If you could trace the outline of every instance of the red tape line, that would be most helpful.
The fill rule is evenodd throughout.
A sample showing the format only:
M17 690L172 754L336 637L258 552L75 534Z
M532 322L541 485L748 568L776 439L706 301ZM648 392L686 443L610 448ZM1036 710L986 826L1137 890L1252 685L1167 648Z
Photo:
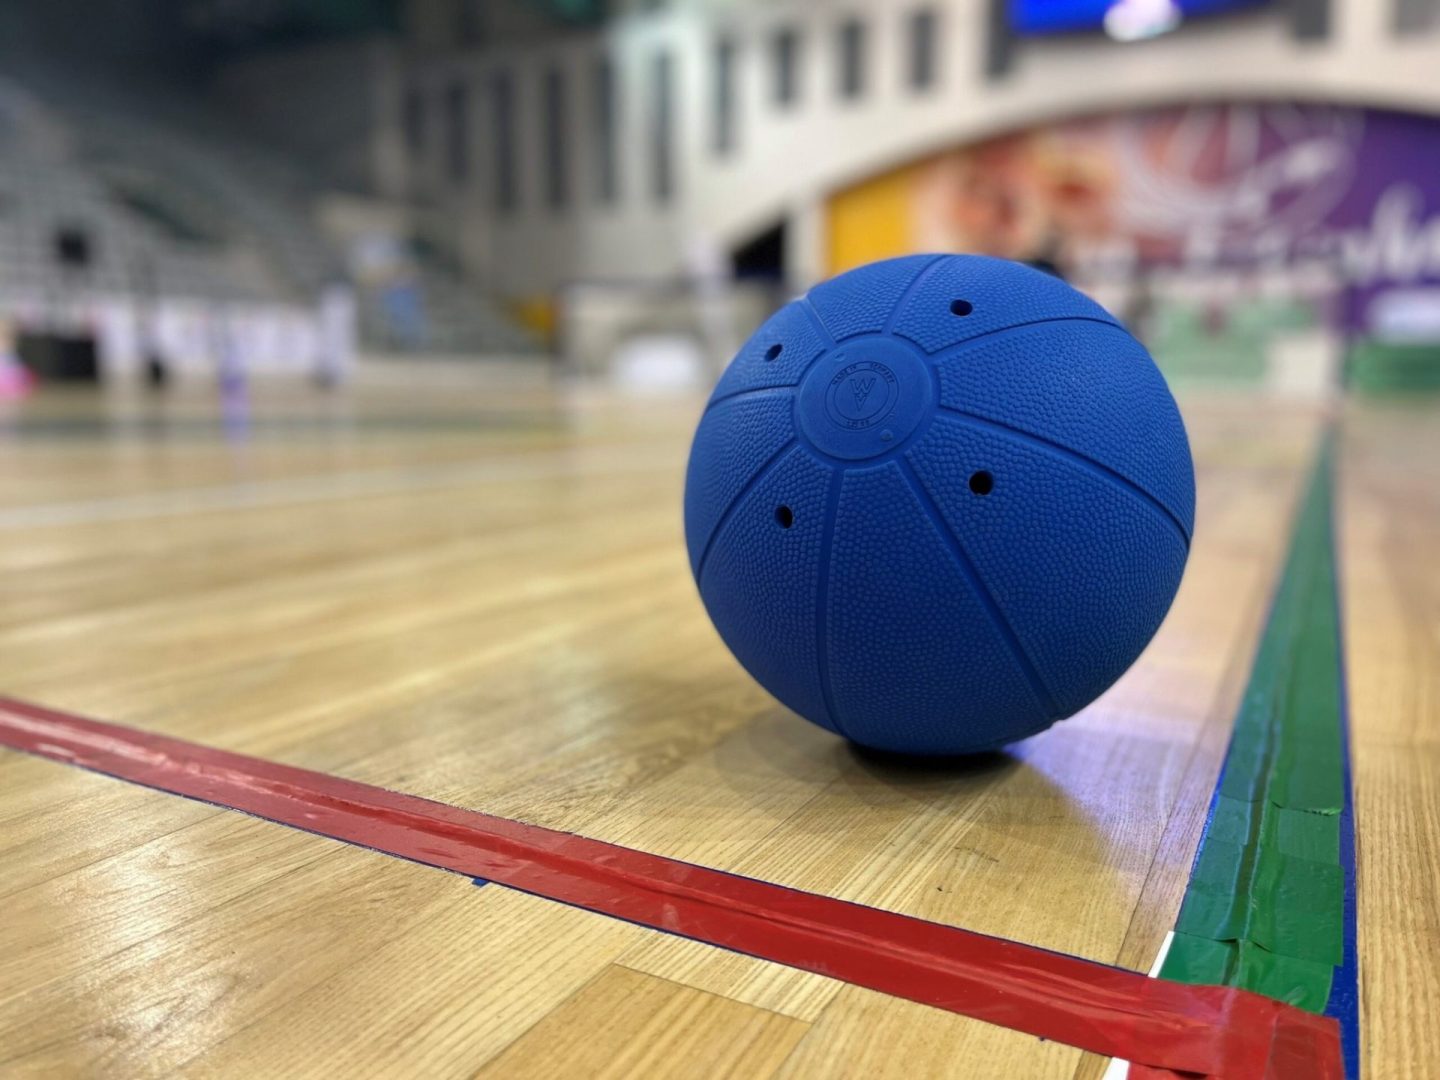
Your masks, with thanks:
M1337 1023L1260 995L1228 987L1184 985L994 937L821 896L289 766L67 714L0 696L0 744L9 747L598 912L1159 1070L1239 1078L1343 1080Z

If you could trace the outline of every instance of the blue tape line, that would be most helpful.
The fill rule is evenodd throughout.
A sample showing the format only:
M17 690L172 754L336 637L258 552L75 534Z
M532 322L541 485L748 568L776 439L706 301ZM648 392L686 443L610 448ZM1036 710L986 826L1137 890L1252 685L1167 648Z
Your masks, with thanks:
M1344 611L1340 593L1339 535L1334 519L1336 501L1332 495L1330 528L1331 534L1330 555L1332 567L1333 597L1336 612L1338 672L1343 780L1346 799L1340 815L1340 860L1344 874L1343 939L1343 961L1335 971L1325 1013L1340 1023L1343 1061L1347 1080L1360 1080L1360 1058L1356 878L1356 858L1348 677L1344 649ZM1334 473L1332 468L1332 492L1334 485Z

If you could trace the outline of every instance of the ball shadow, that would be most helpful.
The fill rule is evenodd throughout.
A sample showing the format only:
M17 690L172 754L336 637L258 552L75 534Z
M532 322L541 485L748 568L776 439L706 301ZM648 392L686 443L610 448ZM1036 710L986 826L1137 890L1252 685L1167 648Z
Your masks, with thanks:
M969 754L934 756L913 755L879 750L847 741L845 748L856 763L878 778L891 780L897 783L928 782L938 779L961 779L973 776L983 777L1008 772L1021 764L1020 759L1006 750L987 750Z

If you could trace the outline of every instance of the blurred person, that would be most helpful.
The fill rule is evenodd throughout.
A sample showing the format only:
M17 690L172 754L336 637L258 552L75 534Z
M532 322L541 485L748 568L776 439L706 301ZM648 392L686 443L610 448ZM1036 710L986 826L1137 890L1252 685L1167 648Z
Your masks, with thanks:
M317 335L313 379L316 384L325 388L334 387L345 381L354 364L356 351L357 304L353 287L343 279L335 278L322 290L317 313Z
M381 293L389 334L392 340L404 347L415 348L422 346L427 336L427 323L419 281L408 275L394 277L384 285Z
M0 400L12 400L24 397L33 389L35 382L34 374L19 361L16 346L16 337L11 322L6 318L0 317Z
M160 298L153 263L149 258L143 258L134 265L134 285L137 296L136 305L140 356L145 383L148 388L155 391L163 390L170 381L170 367L166 359L160 329Z

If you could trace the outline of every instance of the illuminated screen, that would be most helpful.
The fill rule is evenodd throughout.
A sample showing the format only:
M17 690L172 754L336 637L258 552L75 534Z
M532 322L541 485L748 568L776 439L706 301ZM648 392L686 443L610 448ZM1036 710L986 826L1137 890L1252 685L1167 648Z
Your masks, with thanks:
M1016 34L1029 35L1101 30L1105 28L1107 15L1113 20L1119 15L1123 25L1133 25L1153 17L1156 27L1195 17L1264 6L1269 0L1009 0L1009 17L1011 28ZM1124 9L1113 15L1111 9Z

